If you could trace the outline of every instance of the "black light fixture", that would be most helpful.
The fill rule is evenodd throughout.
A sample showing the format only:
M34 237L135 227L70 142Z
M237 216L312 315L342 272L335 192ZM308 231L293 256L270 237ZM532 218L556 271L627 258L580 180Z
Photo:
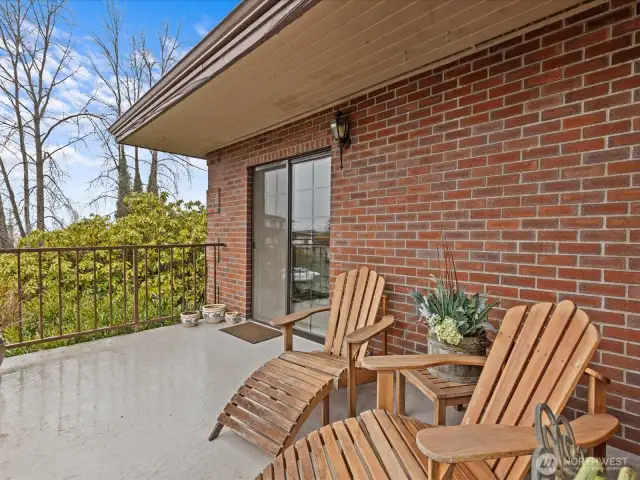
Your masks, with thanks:
M335 119L331 123L331 129L334 137L338 143L340 150L340 165L341 169L343 168L342 155L343 149L347 149L351 144L351 140L349 134L349 123L347 117L337 110Z

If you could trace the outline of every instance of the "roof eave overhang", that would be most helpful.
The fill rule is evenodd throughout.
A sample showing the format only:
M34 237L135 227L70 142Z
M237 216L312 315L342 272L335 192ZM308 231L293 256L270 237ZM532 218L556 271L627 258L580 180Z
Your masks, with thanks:
M357 10L346 16L322 0L245 0L152 89L109 129L119 143L204 158L213 151L324 110L387 84L417 75L471 54L477 49L485 49L609 0L562 0L555 6L555 0L540 0L540 13L524 0L503 1L505 10L510 7L511 15L521 17L510 30L503 27L493 35L476 38L466 25L492 17L487 14L479 20L464 17L464 11L457 13L461 26L451 24L452 39L446 32L446 41L437 47L441 53L415 62L403 71L372 81L359 80L358 85L351 85L352 74L347 81L336 83L344 69L324 70L310 58L304 58L305 47L298 47L295 40L313 28L321 31L320 23L334 25L328 14L354 24L359 21ZM312 97L313 90L302 90L300 101L286 90L287 83L269 84L285 77L290 84L299 80L320 82L325 90L336 84L331 98ZM288 63L306 71L296 77L287 77L287 70L278 70L281 64L272 61L274 46L295 45L284 51L292 57ZM252 109L255 97L264 110ZM523 13L509 4L524 4ZM440 0L442 4L458 5L453 0ZM360 22L360 28L372 29L371 24ZM363 30L350 30L364 38ZM279 62L285 63L286 54L281 54ZM512 20L505 15L504 26ZM332 56L336 63L342 60L339 56ZM243 96L244 105L236 99ZM395 28L404 28L397 21ZM493 31L494 23L490 23L488 28ZM317 12L325 12L326 19ZM302 21L296 21L307 12ZM337 35L324 35L332 39ZM237 82L239 75L244 82ZM473 42L466 39L473 36Z
M107 129L116 139L118 143L128 144L126 138L202 86L208 81L233 65L245 55L259 46L292 22L321 0L244 0L228 15L182 59L155 85Z

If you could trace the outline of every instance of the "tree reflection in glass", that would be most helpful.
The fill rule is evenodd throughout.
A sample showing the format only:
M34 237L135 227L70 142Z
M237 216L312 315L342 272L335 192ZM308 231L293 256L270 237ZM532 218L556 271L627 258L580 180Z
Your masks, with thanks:
M329 305L329 273L330 191L330 157L292 164L292 215L291 276L290 295L292 312L298 311L322 305ZM326 335L328 313L315 314L309 320L298 323L297 327L322 335Z

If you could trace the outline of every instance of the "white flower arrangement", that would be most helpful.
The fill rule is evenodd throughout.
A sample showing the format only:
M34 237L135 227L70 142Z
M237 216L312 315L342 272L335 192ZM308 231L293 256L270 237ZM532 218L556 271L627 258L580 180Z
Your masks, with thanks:
M446 287L443 281L432 276L431 280L435 283L435 288L429 289L424 292L416 291L410 293L417 305L420 321L429 327L435 334L439 340L451 345L458 345L463 337L480 336L484 335L487 329L494 329L488 321L489 311L499 302L488 304L486 295L475 294L468 297L464 287L460 288Z

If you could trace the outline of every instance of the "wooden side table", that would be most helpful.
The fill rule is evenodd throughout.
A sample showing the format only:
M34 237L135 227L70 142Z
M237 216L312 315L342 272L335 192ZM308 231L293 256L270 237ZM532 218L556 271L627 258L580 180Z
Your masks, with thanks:
M476 384L463 384L442 380L430 374L427 369L421 370L404 370L398 371L396 381L396 405L397 413L405 415L405 396L406 380L415 386L426 396L433 401L434 407L433 425L445 426L446 418L446 406L456 406L460 411L463 405L469 402L475 388Z

